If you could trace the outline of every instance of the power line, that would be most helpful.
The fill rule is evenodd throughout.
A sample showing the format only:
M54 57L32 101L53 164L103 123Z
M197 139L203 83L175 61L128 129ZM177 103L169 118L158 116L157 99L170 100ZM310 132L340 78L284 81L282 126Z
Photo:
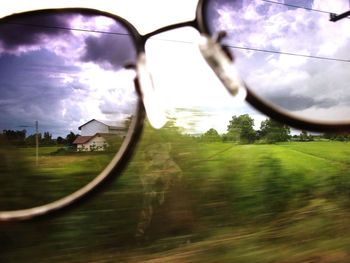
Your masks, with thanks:
M331 15L335 13L318 9L310 8L296 5L283 3L282 2L278 2L269 0L259 0L267 3L281 5L296 8L305 9L305 10L317 12L326 14ZM350 17L346 17L349 19L350 19ZM349 0L349 4L350 6L350 2Z
M310 58L314 59L327 60L332 61L345 62L349 63L350 59L343 59L327 57L317 56L302 54L288 52L278 51L263 49L254 48L250 47L238 46L233 45L223 44L224 47L226 47L234 49L238 49L254 51L268 53L286 55L293 56ZM187 44L195 44L192 42L188 41L174 40L157 38L153 38L153 40L165 41L170 42L182 43Z
M259 0L261 1L273 4L275 4L291 7L295 8L299 8L311 11L319 12L322 13L331 14L331 12L321 10L317 9L316 9L305 7L300 6L296 5L283 3L269 0Z
M93 33L97 33L113 35L130 35L129 33L125 33L113 32L96 30L72 28L67 27L55 26L51 26L32 24L23 23L11 22L0 22L3 24L7 24L24 26L33 27L37 27L51 29L56 29L72 31L86 32Z
M345 62L349 63L350 59L343 59L327 57L317 56L302 54L287 52L270 50L264 49L260 49L251 47L237 46L233 45L223 44L224 47L226 47L234 49L238 49L254 51L268 53L286 55L293 56L310 58L314 59L327 60L332 61ZM152 40L164 41L171 42L189 44L194 44L194 42L177 40L166 39L156 38L152 38Z
M278 51L249 47L230 45L223 45L227 47L235 49L240 49L254 51L267 53L287 55L294 56L311 58L316 59L332 61L345 62L349 63L350 59L343 59L327 57L308 55L289 52ZM43 25L31 24L12 22L1 22L4 24L10 24L24 26L34 27L38 27L52 29L57 29L73 31L87 32L105 34L113 35L130 36L130 33L111 32L107 31L93 30L73 28L56 26L49 26ZM187 41L176 40L156 38L150 38L155 40L171 42L180 43L190 44L194 44L193 42ZM262 1L280 4L282 3L275 2L267 0L260 0ZM285 5L287 4L282 4Z
M230 45L226 45L224 44L225 47L236 49L240 49L254 51L262 52L267 53L278 54L294 56L310 58L324 60L337 61L341 62L345 62L349 63L350 61L350 59L342 59L326 57L317 56L301 54L286 52L270 50L253 48L249 47L237 46Z

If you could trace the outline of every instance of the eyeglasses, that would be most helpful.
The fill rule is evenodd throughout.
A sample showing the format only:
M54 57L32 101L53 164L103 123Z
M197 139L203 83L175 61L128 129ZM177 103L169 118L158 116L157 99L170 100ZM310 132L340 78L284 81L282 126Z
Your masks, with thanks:
M153 89L152 77L146 65L145 46L148 39L160 33L183 27L192 27L200 32L199 48L203 56L230 94L243 96L247 102L263 113L285 124L299 129L321 132L350 132L350 106L349 102L350 64L349 50L350 42L349 20L345 17L335 22L328 21L331 11L318 9L308 6L304 7L263 0L249 1L199 0L195 20L166 26L142 36L129 22L118 16L97 10L77 8L33 11L9 16L0 20L0 82L2 115L0 121L3 132L0 138L1 148L1 165L0 221L23 220L52 213L78 203L99 190L122 171L130 157L141 134L146 111L151 124L160 128L166 120Z

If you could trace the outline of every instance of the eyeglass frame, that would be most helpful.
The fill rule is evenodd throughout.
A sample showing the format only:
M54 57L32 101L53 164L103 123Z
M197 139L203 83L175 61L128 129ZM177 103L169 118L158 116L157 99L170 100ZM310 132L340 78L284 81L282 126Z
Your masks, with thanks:
M104 189L113 180L120 176L122 172L127 165L141 135L146 112L144 102L144 91L140 82L140 74L138 71L139 66L135 65L137 73L134 82L138 97L138 101L135 116L133 116L130 126L123 142L120 148L114 157L104 170L88 184L76 191L60 199L44 205L27 209L8 211L0 211L0 222L11 221L19 221L50 216L74 207L80 204ZM123 18L117 15L95 9L85 8L74 8L44 9L24 12L7 16L0 19L0 23L6 22L6 20L15 18L23 18L43 14L57 14L69 12L83 13L89 15L101 15L112 19L122 24L130 34L135 45L137 57L137 62L146 54L145 47L147 40L155 35L175 29L186 27L191 27L195 29L203 36L208 39L212 39L205 15L205 11L209 0L199 0L196 9L196 16L194 20L177 23L162 27L143 35L142 36L131 23ZM296 117L284 110L280 109L258 96L243 82L246 93L245 100L256 109L277 121L286 125L303 130L319 132L333 132L337 133L350 131L350 123L345 122L333 123L311 121ZM220 44L218 38L215 43L222 53L229 60L234 63L232 58L226 51L226 47Z

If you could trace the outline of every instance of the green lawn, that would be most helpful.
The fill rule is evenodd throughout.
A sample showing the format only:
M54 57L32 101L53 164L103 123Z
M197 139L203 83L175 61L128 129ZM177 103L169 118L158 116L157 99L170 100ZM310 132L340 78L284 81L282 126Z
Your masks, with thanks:
M39 147L39 153L38 164L36 164L36 149L28 147L12 149L9 155L7 154L6 160L3 164L0 180L2 187L0 202L0 209L4 210L15 207L19 208L23 208L40 205L57 199L65 196L77 190L89 182L105 168L113 156L109 153L103 153L97 152L93 153L75 152L70 152L63 154L55 154L60 147ZM18 191L13 191L13 189L18 189Z
M23 262L29 257L38 262L350 262L350 165L349 161L350 145L345 142L291 142L275 144L242 145L227 143L204 143L193 139L165 133L149 134L147 129L133 159L122 177L116 181L101 195L67 214L42 222L26 223L8 228L0 228L0 244L5 244L0 255L4 262ZM111 156L99 153L90 154L51 155L53 148L42 148L39 167L35 168L40 178L48 178L57 185L50 188L51 192L74 188L85 182L82 178L90 179L103 168ZM135 238L135 230L145 205L152 204L152 220L141 239ZM22 149L24 155L33 161L33 149ZM155 197L164 190L164 198ZM28 189L33 189L37 184L31 184ZM15 236L23 236L19 242ZM170 179L170 188L165 187ZM35 199L41 196L30 194ZM38 244L33 248L32 243Z

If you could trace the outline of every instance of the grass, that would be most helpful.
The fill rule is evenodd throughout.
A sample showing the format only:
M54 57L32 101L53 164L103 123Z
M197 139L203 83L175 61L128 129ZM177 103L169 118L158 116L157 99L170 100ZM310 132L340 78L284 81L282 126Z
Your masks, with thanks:
M350 146L344 142L292 142L276 144L242 145L227 143L205 143L167 133L153 134L147 129L136 153L122 177L96 198L64 215L44 222L35 222L4 228L0 227L1 258L5 262L20 262L29 257L39 262L250 262L350 262L350 256L350 177L349 162ZM63 155L49 155L55 148L42 148L38 171L41 177L57 180L59 191L84 183L83 178L88 179L102 169L109 159L110 155L98 153ZM151 200L153 213L151 222L141 240L135 238L135 230L146 200ZM167 178L173 182L166 192L162 203L156 198L146 199L156 195L166 182ZM35 151L29 148L20 150L32 160ZM160 161L150 155L154 148L161 154ZM175 164L181 172L181 177L172 173ZM151 178L146 189L143 182L147 176ZM159 144L170 144L172 147L160 147ZM151 179L152 174L162 180ZM37 186L33 183L28 190ZM153 184L154 189L146 190ZM23 236L18 241L15 236ZM38 245L32 248L33 241Z
M39 205L56 200L69 194L79 189L88 183L104 169L114 155L107 153L78 153L74 152L61 155L52 154L57 151L58 147L39 147L39 154L38 165L36 165L36 159L35 155L36 149L27 147L15 149L7 158L7 169L5 164L3 168L1 180L2 190L0 201L0 209L3 210L13 208L19 209ZM17 188L17 192L12 190ZM14 176L17 179L13 180Z

